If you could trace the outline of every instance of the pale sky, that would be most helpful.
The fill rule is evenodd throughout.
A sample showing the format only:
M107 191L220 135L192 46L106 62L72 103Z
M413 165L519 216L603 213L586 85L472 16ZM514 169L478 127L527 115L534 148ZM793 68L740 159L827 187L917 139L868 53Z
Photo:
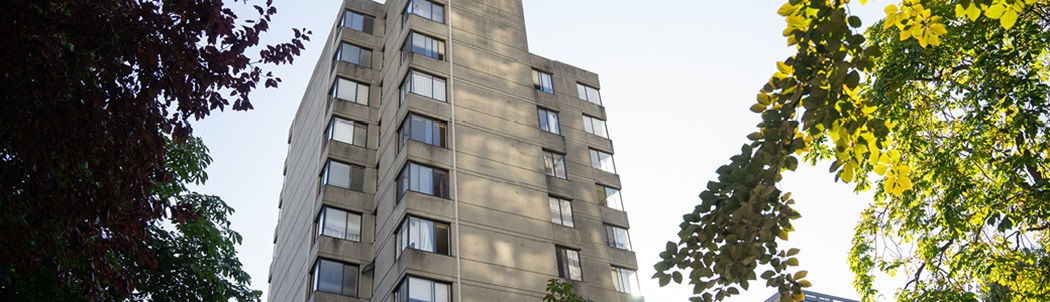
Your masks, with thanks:
M716 1L524 0L530 52L599 73L610 135L615 145L615 160L623 186L622 193L631 224L630 233L638 261L642 291L648 302L687 301L692 286L674 284L661 288L650 277L666 241L676 239L681 217L699 203L698 195L715 176L714 170L736 155L761 118L748 110L760 88L776 70L776 63L791 54L781 33L786 23L775 11L787 0ZM196 124L196 135L203 137L215 162L208 170L210 180L199 191L220 196L237 210L232 219L234 228L245 238L238 250L246 271L253 277L252 288L266 291L273 242L288 130L324 42L339 12L340 0L314 0L306 1L275 1L279 11L263 43L288 40L292 27L307 27L315 33L302 56L292 65L274 70L283 80L279 89L259 90L252 94L253 112L220 112ZM784 246L801 248L800 262L816 292L856 299L847 260L854 225L871 195L854 195L849 185L835 183L825 164L786 174L780 189L791 192L803 217L795 222L796 230ZM726 301L763 301L776 291L755 281L749 290ZM887 1L873 1L865 6L851 4L867 25L880 16ZM898 284L890 280L881 284L887 297Z

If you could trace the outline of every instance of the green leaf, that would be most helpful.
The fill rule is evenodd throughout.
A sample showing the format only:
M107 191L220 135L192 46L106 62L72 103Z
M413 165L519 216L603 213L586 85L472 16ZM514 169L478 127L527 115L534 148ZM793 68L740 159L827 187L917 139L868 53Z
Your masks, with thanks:
M760 103L758 103L753 105L750 108L751 111L755 113L760 113L764 111L767 107L768 106Z
M850 16L848 19L848 23L850 27L856 28L860 28L862 25L861 19L857 16Z

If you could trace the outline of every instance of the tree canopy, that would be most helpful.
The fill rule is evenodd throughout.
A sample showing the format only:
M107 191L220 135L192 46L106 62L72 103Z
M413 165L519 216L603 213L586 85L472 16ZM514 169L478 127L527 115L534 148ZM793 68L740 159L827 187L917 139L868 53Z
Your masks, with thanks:
M218 109L251 110L249 95L257 86L274 87L281 81L267 70L275 65L292 62L309 38L305 30L294 29L294 37L285 43L259 46L260 37L277 11L271 0L252 7L257 16L243 20L221 1L151 0L118 1L108 0L67 1L49 0L12 0L0 5L0 57L0 136L0 247L0 295L29 301L121 300L141 291L142 278L136 268L155 269L168 251L148 241L156 238L154 223L165 218L188 226L199 216L221 223L220 207L207 200L159 194L159 187L179 179L178 172L165 164L168 137L182 143L192 135L192 123Z
M886 17L861 34L861 19L848 13L848 1L791 0L777 11L788 21L784 34L798 52L777 65L777 71L760 92L752 109L763 119L740 152L717 170L718 179L709 183L694 211L683 216L679 242L668 242L655 276L663 285L671 281L693 283L697 301L723 300L761 277L767 286L777 287L785 301L802 299L802 289L811 285L795 257L799 249L782 247L793 229L790 222L802 216L791 207L796 201L778 187L782 172L795 169L801 160L814 164L827 160L836 180L854 184L856 190L875 189L875 197L859 221L849 258L855 285L865 301L874 299L873 273L905 274L908 281L895 294L900 301L975 301L979 299L1050 300L1050 262L1045 251L1050 220L1050 150L1048 142L1050 55L1050 2L1035 0L906 1L886 5Z

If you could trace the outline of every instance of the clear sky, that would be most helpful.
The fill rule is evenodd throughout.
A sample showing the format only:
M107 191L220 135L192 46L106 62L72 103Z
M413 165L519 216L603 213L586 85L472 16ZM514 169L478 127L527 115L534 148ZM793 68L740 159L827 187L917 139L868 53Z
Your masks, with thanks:
M610 135L615 145L615 161L622 181L624 202L631 222L630 236L638 259L642 289L647 301L686 301L692 287L683 285L660 287L650 277L665 242L675 239L682 216L700 202L697 196L716 175L713 171L737 153L761 118L748 110L760 88L776 70L775 63L792 54L781 34L786 22L775 12L786 0L712 1L682 0L648 1L604 0L524 0L530 52L599 73ZM218 113L196 124L196 134L203 137L215 161L208 170L210 179L200 192L219 195L238 211L232 216L233 226L245 239L238 252L247 272L253 276L253 288L265 291L272 252L288 130L324 42L339 12L340 0L312 0L308 1L275 1L279 11L263 43L285 40L291 36L291 27L307 27L314 32L313 40L293 66L283 66L274 72L284 80L279 89L259 90L252 95L255 111ZM846 259L855 222L870 199L870 194L853 195L850 186L834 182L826 163L785 175L781 190L792 192L802 215L786 246L801 248L800 261L817 292L856 299ZM889 1L872 1L867 5L852 4L852 10L869 25ZM757 282L746 292L727 301L762 301L776 291ZM891 279L881 286L889 296L895 283Z

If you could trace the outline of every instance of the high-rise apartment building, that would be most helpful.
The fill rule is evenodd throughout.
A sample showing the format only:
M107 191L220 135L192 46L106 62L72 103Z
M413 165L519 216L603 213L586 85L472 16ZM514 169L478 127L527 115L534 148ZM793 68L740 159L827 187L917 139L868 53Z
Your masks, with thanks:
M579 294L596 301L640 301L636 260L628 235L629 223L619 193L621 185L613 160L614 149L606 129L597 74L529 53L521 0L388 0L386 4L365 0L345 0L290 129L289 143L270 280L269 301L541 301L548 279L559 278L573 284Z

